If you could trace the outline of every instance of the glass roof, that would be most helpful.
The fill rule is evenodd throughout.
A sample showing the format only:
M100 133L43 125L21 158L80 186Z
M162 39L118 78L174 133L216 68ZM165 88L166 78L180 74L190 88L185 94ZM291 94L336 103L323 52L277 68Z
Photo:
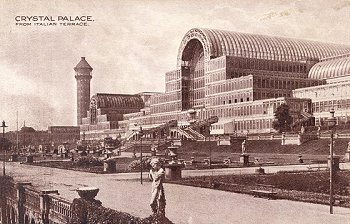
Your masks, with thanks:
M314 65L309 72L309 78L318 79L324 79L338 77L348 75L350 75L350 55L349 57L341 58L337 58L337 59L320 62Z
M342 54L350 53L350 46L330 43L325 43L308 40L304 40L281 37L253 34L242 33L230 31L217 30L213 29L194 28L187 32L182 41L179 49L178 60L178 65L180 65L186 50L191 49L186 47L191 40L196 39L200 41L203 46L206 60L224 55L233 56L274 60L295 61L305 60L307 58L316 58L320 59Z

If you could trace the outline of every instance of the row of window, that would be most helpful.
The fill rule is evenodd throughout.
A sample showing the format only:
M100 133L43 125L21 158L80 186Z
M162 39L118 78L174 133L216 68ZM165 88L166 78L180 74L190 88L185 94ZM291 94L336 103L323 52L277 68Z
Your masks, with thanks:
M234 124L235 128L236 131L245 130L262 129L271 129L272 127L272 119L260 119L258 120L238 121L237 120Z
M334 108L335 110L340 109L346 109L350 108L350 99L344 99L342 100L332 100L317 102L313 102L312 105L312 112L317 113L330 111L331 108Z
M155 116L150 118L150 119L153 124L156 123L162 123L167 122L171 120L177 119L178 121L181 120L181 119L177 113L173 113L175 114L159 115ZM184 116L186 116L185 114ZM184 117L183 119L185 119Z
M219 81L226 80L226 70L221 70L221 71L209 73L207 73L205 80L206 83L216 82Z
M202 78L198 79L193 80L193 83L191 87L194 89L201 88L203 88L205 86L204 79Z
M303 98L318 98L338 96L349 96L350 94L350 85L348 84L346 85L337 86L333 86L325 85L327 86L322 86L316 89L316 88L308 90L298 90L294 91L296 97Z
M264 90L254 90L254 100L265 99L273 98L284 97L290 97L292 96L292 92L289 90L281 90L277 92L276 91Z
M196 89L198 90L191 91L189 95L190 100L192 100L203 99L205 97L205 93L204 89Z
M193 78L203 77L204 75L204 68L198 69L200 68L195 68L197 69L192 72L191 73L190 78L194 79Z
M170 82L166 83L165 90L167 92L175 91L176 90L180 90L181 86L181 82L179 81L175 81L177 82Z
M246 58L233 58L233 59L230 63L230 65L236 68L249 69L263 70L274 71L286 72L301 73L307 73L306 66L306 64L302 63L295 62L275 61L258 59Z
M238 121L234 121L234 129L236 132L242 130L265 129L270 129L272 120L270 119L260 119L256 120ZM224 124L216 124L218 125L213 124L210 129L213 130L217 130L224 129Z
M227 67L226 66L226 57L222 57L214 59L213 59L207 62L206 67L206 71L211 71L223 68Z
M269 77L269 78L262 76L254 76L254 87L262 88L283 89L290 89L290 90L294 89L307 87L322 84L322 81L311 80L303 79L284 79L276 77Z
M235 93L225 94L224 96L224 94L217 96L211 97L208 99L207 100L207 104L214 106L216 105L220 105L236 103L243 102L251 101L253 100L252 96L252 92L233 92Z
M181 110L181 102L171 102L173 103L169 103L158 105L154 105L151 107L151 111L152 115L154 113L158 113L169 112L174 111Z
M225 82L220 83L218 84L208 85L207 91L206 94L209 95L218 93L227 92L235 90L250 88L252 88L253 84L253 81L251 77L250 78L238 79L228 80Z
M153 105L163 103L179 100L181 99L181 92L179 91L177 92L175 92L163 94L159 94L151 96L150 103L151 101L151 105Z
M106 123L102 123L91 125L81 125L80 128L81 126L81 131L85 131L100 130L108 129L112 128L110 126L110 122L104 122Z
M181 71L179 70L174 70L176 71L167 72L165 76L165 80L166 82L178 79L182 78L181 77Z

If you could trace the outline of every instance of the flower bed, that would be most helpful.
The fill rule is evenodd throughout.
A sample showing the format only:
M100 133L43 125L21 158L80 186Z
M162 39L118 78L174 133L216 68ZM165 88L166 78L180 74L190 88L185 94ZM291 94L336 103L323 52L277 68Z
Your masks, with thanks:
M169 182L178 184L222 190L249 194L252 189L257 189L262 184L275 186L274 191L277 192L277 198L325 204L329 204L329 173L322 171L313 172L278 173L275 174L259 175L231 175L215 176L193 177L183 179ZM335 204L346 207L350 207L349 185L350 179L350 171L338 171L334 177L334 185Z

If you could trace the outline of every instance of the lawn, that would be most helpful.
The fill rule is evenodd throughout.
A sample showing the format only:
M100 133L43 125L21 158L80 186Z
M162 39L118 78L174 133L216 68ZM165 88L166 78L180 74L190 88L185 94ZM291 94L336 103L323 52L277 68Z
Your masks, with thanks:
M275 192L277 192L277 198L310 202L326 204L329 203L329 172L323 171L319 171L315 172L282 172L274 174L258 175L232 175L212 176L194 177L184 178L180 180L172 181L168 181L171 183L180 184L199 187L210 188L221 190L250 194L252 190L259 189L270 190L269 185L273 186ZM350 207L350 199L349 195L350 187L350 171L338 171L334 176L334 192L336 200L336 204L347 207Z

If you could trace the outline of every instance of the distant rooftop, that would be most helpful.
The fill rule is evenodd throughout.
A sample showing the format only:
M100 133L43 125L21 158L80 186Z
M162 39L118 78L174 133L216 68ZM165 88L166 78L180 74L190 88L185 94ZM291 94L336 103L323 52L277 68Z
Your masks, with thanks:
M118 108L122 109L123 108L135 108L140 109L144 107L144 103L142 99L139 95L135 94L115 94L101 93L97 93L91 97L91 102L95 103L98 109L99 108Z

